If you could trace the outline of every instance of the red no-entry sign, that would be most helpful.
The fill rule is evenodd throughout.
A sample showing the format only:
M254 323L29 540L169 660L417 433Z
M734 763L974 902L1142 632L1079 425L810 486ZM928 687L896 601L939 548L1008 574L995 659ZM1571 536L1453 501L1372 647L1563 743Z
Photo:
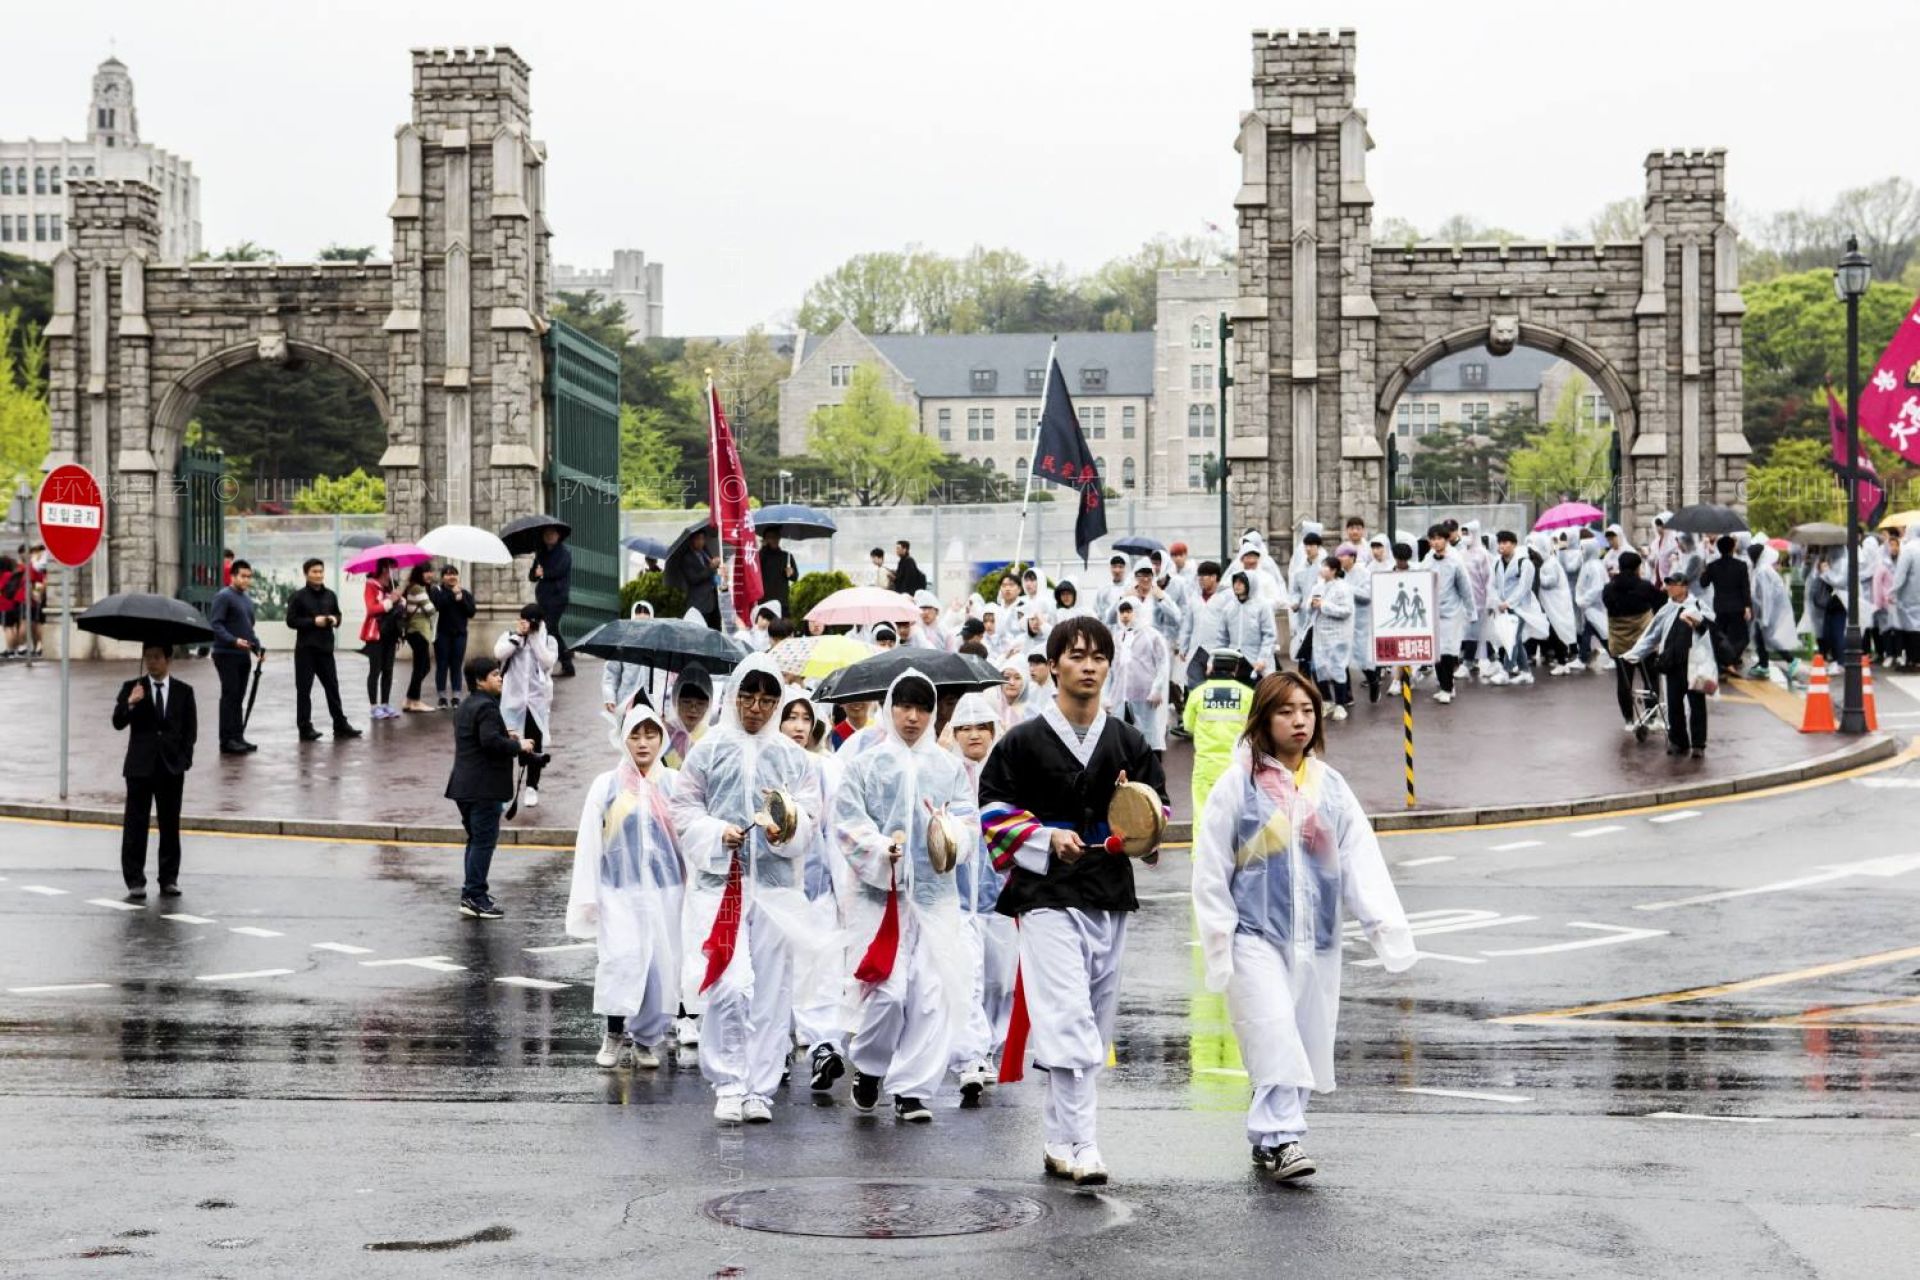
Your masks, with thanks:
M64 566L75 567L85 564L97 550L106 525L104 500L99 484L89 470L77 464L62 464L49 473L41 487L38 500L38 523L49 554Z

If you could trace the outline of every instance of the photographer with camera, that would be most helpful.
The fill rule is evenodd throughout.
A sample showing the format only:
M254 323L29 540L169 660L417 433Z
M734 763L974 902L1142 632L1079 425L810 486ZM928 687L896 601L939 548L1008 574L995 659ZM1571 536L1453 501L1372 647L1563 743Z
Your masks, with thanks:
M492 654L503 670L499 709L507 729L526 738L533 746L520 803L529 809L539 806L538 785L547 757L540 753L548 737L553 693L552 673L559 658L558 643L546 629L543 608L533 603L522 607L513 629L500 634Z
M460 914L476 919L500 919L503 913L489 896L487 876L498 839L503 805L512 797L512 767L516 756L535 754L535 745L506 728L500 705L503 672L500 662L481 655L468 661L463 672L470 694L458 709L455 721L455 756L445 795L456 803L467 837Z

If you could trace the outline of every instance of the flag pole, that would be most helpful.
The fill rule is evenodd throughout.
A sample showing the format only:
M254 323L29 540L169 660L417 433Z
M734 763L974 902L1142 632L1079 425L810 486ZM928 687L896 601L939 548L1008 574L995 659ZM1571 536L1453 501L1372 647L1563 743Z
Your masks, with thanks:
M1033 484L1034 465L1038 458L1041 435L1041 422L1045 419L1048 399L1051 392L1052 378L1057 356L1057 335L1053 335L1043 385L1043 395L1040 418L1032 423L1033 446L1029 459L1017 533L1015 553L1012 565L1016 570L1020 567L1020 558L1024 548L1024 535Z
M721 634L728 634L732 629L731 575L726 557L725 527L719 512L719 455L715 407L717 403L713 372L709 367L706 371L706 396L709 413L709 515L714 528L721 561L718 589L720 608Z

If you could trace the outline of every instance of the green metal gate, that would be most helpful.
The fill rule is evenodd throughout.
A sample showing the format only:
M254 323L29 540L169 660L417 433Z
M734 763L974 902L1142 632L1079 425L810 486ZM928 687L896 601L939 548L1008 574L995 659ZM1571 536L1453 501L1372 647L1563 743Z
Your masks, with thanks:
M180 454L177 491L180 498L180 536L181 576L178 597L205 613L222 585L223 518L224 506L219 492L224 469L224 453L217 449L185 445Z
M549 455L545 463L550 512L571 526L572 587L563 630L570 644L596 626L617 616L620 585L620 355L556 319L545 336Z

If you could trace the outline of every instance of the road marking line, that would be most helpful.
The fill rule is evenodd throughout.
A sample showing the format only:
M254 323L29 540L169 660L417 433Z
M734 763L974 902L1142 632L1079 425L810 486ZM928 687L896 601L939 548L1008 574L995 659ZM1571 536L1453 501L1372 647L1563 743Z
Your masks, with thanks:
M1411 868L1447 862L1456 860L1455 855L1437 855L1427 857L1400 861L1396 865L1402 868Z
M139 903L131 903L116 899L97 898L86 900L87 904L122 911L144 911L144 905Z
M321 942L312 944L312 949L327 951L347 955L360 955L373 954L375 949L347 944L332 942Z
M1545 1026L1581 1030L1588 1029L1651 1034L1670 1037L1703 1031L1738 1030L1803 1034L1809 1026L1825 1030L1870 1031L1911 1034L1920 1031L1920 1026L1912 1022L1842 1021L1808 1023L1727 1019L1645 1018L1640 1019L1587 1017L1571 1019L1530 1015L1521 1015L1495 1020L1507 1025L1522 1026Z
M67 894L67 890L41 885L22 885L20 891L45 896L63 896Z
M1886 878L1920 869L1920 853L1870 859L1855 863L1821 867L1812 875L1756 886L1646 904L1636 904L1635 910L1655 911L1801 888L1856 876L1872 876Z
M163 919L186 924L205 925L217 923L217 920L188 913L168 913L161 915Z
M1668 935L1668 931L1617 926L1587 922L1569 922L1567 928L1604 931L1608 936L1583 939L1571 942L1516 949L1482 950L1479 954L1490 957L1525 956L1571 951Z
M1244 1069L1221 1067L1207 1067L1198 1069L1197 1074L1229 1076L1239 1078L1248 1078L1249 1073Z
M1403 1087L1396 1091L1406 1094L1517 1104L1532 1102L1532 1096L1496 1092L1426 1087Z
M1643 1118L1704 1121L1756 1124L1773 1122L1773 1117L1756 1117L1703 1114L1668 1111L1659 1111L1647 1114Z
M495 983L541 990L553 990L566 989L570 984L538 978L521 976L503 976L495 979Z
M464 971L466 966L453 963L446 956L428 956L422 957L389 959L376 961L359 961L363 967L379 967L410 966L438 972Z
M1531 921L1537 918L1529 915L1519 915L1500 917L1497 912L1482 912L1484 917L1437 925L1416 925L1411 929L1414 936L1418 937L1495 927Z
M295 970L283 968L216 974L197 975L195 980L205 982L237 981L291 975Z
M1492 852L1505 852L1514 851L1541 846L1544 842L1537 840L1522 840L1489 847Z
M1415 954L1417 959L1444 961L1466 964L1485 964L1485 960L1478 957L1456 955L1419 950ZM1384 961L1377 957L1354 961L1355 967L1379 967L1384 965Z
M1875 788L1911 789L1920 787L1920 779L1910 778L1859 778L1852 780L1854 785Z
M241 935L260 938L275 938L284 936L283 933L255 926L230 927L230 932Z
M1920 996L1910 996L1848 1005L1817 1007L1803 1012L1764 1020L1770 1023L1785 1025L1820 1025L1831 1019L1864 1013L1920 1006ZM1915 1024L1914 1029L1920 1031L1920 1024Z
M1615 825L1611 825L1577 831L1568 833L1569 838L1576 839L1583 839L1617 833L1626 828Z
M10 994L33 994L60 993L76 991L110 989L114 984L101 982L81 983L14 987L6 988Z
M1920 945L1737 981L1637 997L1525 1014L1509 1015L1490 1020L1498 1024L1564 1020L1590 1014L1609 1013L1683 1002L1767 988L1920 958Z
M527 954L554 954L570 952L593 950L597 948L597 943L590 941L574 943L522 948Z
M1688 809L1673 813L1657 815L1649 818L1648 821L1654 824L1664 824L1688 820L1702 816L1701 811Z

